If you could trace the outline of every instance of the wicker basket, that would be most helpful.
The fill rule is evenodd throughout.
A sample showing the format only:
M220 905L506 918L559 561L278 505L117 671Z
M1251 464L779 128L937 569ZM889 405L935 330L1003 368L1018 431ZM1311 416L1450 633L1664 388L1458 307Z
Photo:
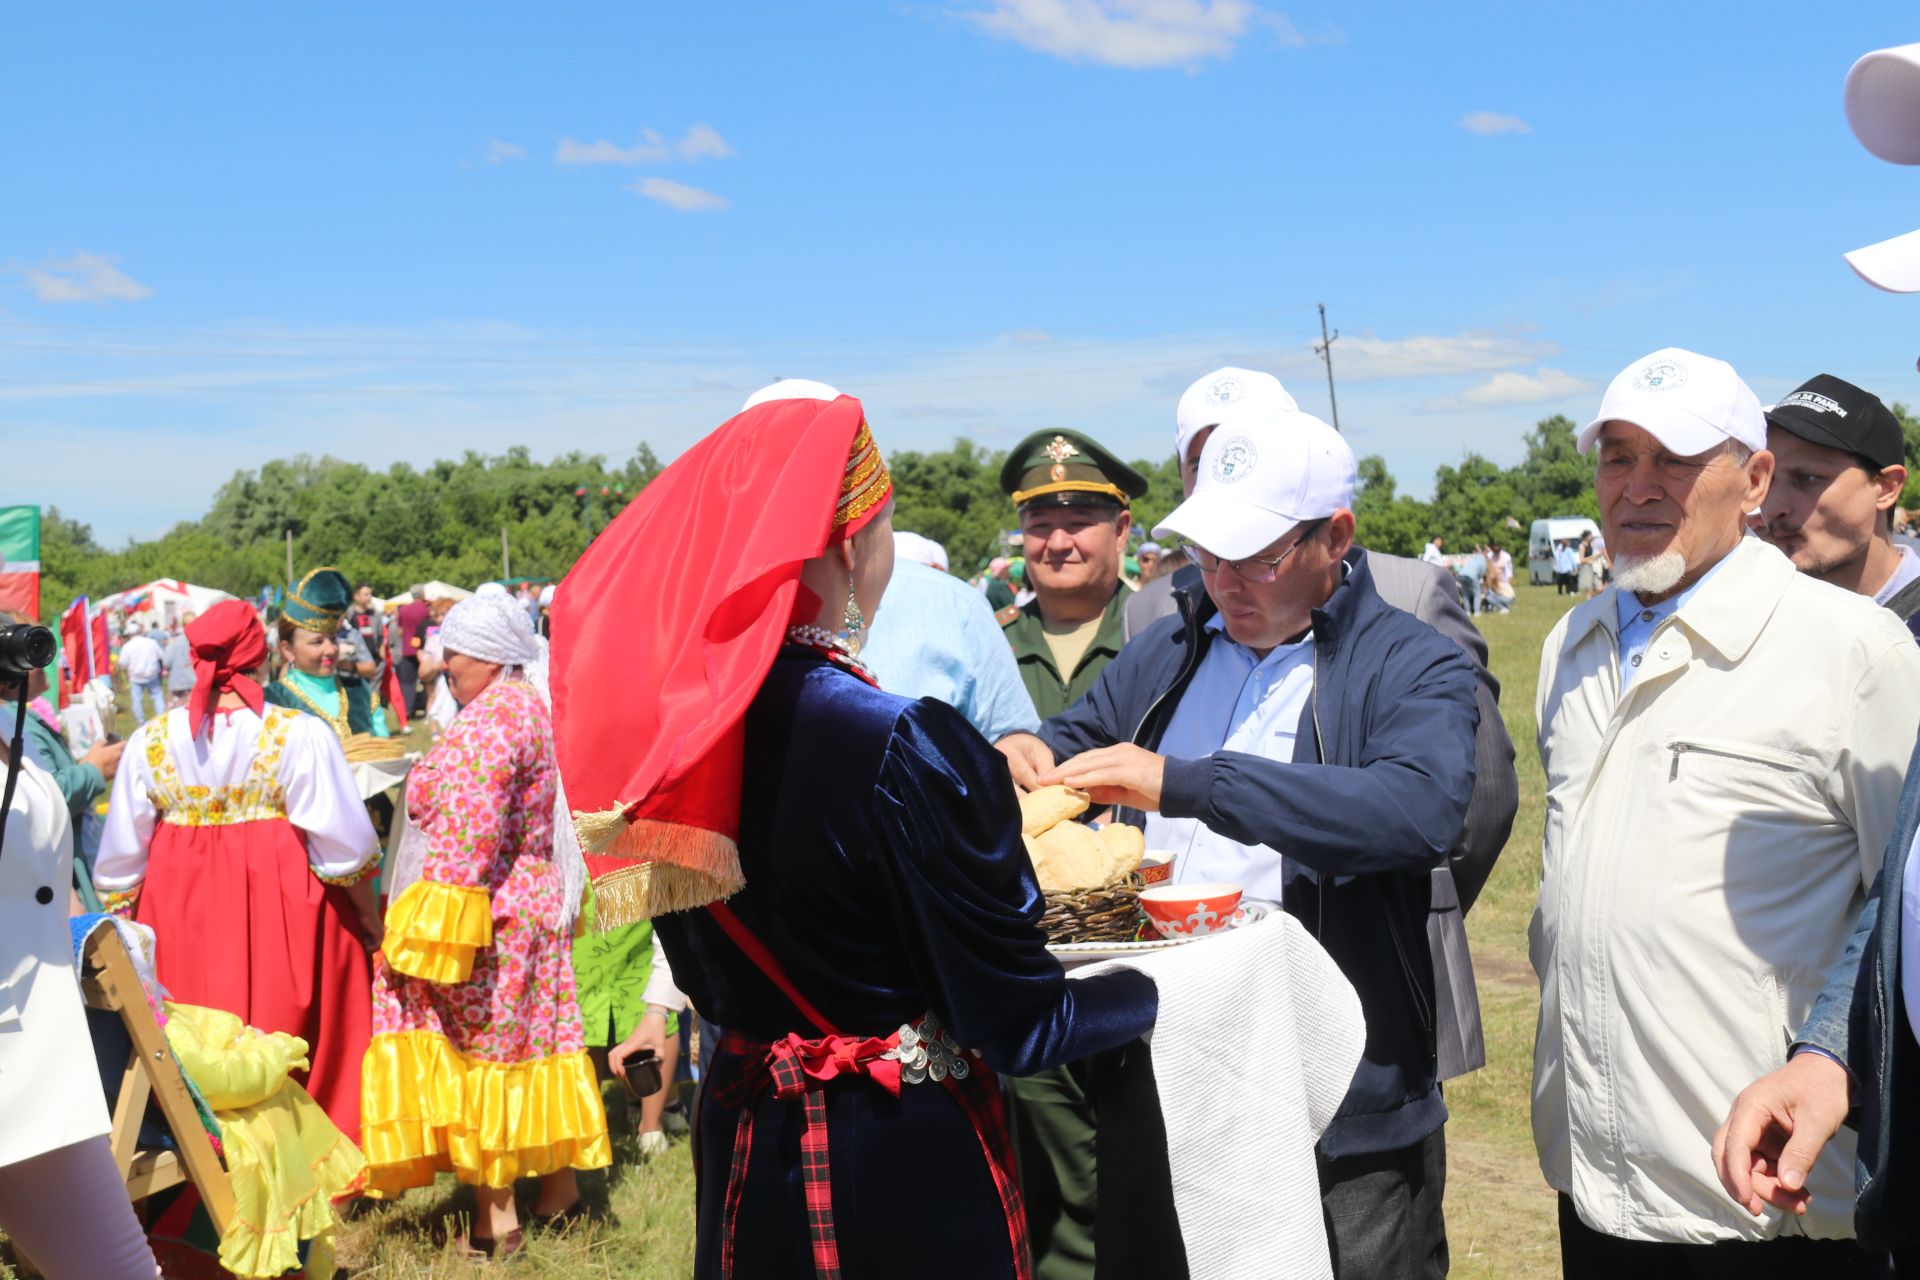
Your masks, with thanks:
M356 733L348 736L342 743L344 753L350 763L385 761L401 758L406 752L406 742L399 738L380 738L368 733Z
M1045 892L1043 913L1040 923L1052 943L1110 941L1129 941L1134 939L1142 919L1138 898L1141 883L1136 873L1096 889Z

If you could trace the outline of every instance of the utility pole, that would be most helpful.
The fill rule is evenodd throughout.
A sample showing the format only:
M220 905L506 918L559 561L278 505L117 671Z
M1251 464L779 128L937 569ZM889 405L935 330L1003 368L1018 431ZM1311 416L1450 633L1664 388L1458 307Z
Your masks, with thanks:
M287 581L290 587L295 581L294 572L293 532L289 526L285 530Z
M508 526L503 525L501 531L502 567L502 579L505 580L511 576L509 547Z
M1324 304L1317 304L1322 332L1322 340L1313 350L1325 361L1328 381L1330 406L1332 413L1332 425L1337 432L1339 427L1331 353L1331 345L1339 336L1338 330L1328 333L1325 309Z

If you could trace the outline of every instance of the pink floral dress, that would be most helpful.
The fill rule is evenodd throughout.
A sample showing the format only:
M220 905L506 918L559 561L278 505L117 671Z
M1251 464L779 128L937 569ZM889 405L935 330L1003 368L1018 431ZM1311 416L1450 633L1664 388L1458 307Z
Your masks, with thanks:
M363 1066L363 1131L372 1188L387 1193L430 1182L435 1172L451 1169L465 1182L503 1187L519 1176L609 1164L610 1152L597 1082L584 1048L560 874L552 861L552 821L557 775L549 714L535 693L523 682L498 680L461 711L436 747L412 772L408 789L408 815L428 839L422 876L389 904L384 954L375 971L372 1041Z

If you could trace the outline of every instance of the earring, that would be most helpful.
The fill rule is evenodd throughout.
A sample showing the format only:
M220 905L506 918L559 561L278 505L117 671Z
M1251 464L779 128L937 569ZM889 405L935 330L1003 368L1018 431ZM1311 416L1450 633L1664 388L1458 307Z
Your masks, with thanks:
M844 632L849 649L857 655L863 643L867 622L859 606L855 592L850 587L844 611Z

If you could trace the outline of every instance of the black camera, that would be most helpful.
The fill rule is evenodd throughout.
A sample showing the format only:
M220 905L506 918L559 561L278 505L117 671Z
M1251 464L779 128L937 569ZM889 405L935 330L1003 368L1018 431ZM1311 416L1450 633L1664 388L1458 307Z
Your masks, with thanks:
M56 649L53 633L44 626L24 623L0 626L0 680L11 681L25 676L34 670L43 668L53 661Z

